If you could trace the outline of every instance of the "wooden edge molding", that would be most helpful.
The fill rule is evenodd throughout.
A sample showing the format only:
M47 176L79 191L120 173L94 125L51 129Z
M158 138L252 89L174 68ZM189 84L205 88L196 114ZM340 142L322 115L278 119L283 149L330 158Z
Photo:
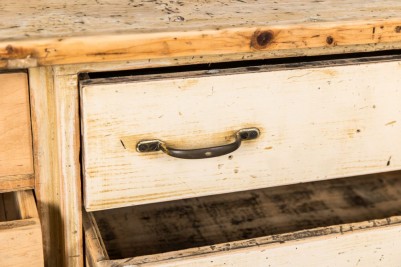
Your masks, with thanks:
M308 55L311 48L325 48L325 54L330 54L333 47L344 47L342 53L375 51L375 46L381 44L388 44L387 50L401 48L401 19L395 20L350 21L339 24L334 22L280 25L268 27L256 27L203 30L194 30L183 32L169 32L90 36L84 37L72 37L0 42L0 68L18 68L50 65L107 62L122 60L136 60L192 56L228 55L230 54L268 52L273 53L284 51L281 56L285 57L286 53L293 54L295 50L301 50L303 55Z
M28 190L24 191L19 191L15 193L15 201L16 201L19 212L20 217L23 219L39 218L39 217L34 196L32 190Z
M87 266L96 266L98 262L106 260L110 260L105 249L97 228L96 222L94 219L92 214L87 213L83 210L83 216L82 216L85 239L86 259L90 265Z
M35 182L34 178L34 174L21 174L23 175L18 175L4 176L0 177L0 193L30 189L33 189L34 187Z
M381 219L316 228L312 229L255 238L200 247L168 252L157 254L141 256L130 258L110 260L102 255L102 250L98 240L100 237L96 235L92 224L90 229L85 228L85 236L88 247L88 242L93 247L87 248L93 255L87 254L88 260L92 265L88 266L111 266L115 267L130 266L186 266L186 263L191 262L195 263L203 258L216 257L224 255L228 256L238 254L246 254L251 250L265 251L277 247L282 247L284 243L288 246L292 244L309 242L327 239L336 239L344 235L349 235L361 233L368 231L379 231L385 229L394 228L399 229L401 221L401 216L396 216L383 219Z

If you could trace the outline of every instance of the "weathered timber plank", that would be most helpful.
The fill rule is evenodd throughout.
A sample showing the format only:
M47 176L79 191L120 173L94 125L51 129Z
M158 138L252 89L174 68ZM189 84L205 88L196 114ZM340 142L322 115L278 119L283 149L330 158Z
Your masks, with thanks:
M57 1L33 2L31 7L8 0L0 3L0 13L4 25L0 30L1 35L0 42L0 67L17 68L40 65L149 59L187 56L220 55L233 55L239 53L251 53L284 51L281 56L297 53L309 56L311 48L325 48L321 53L330 54L334 47L343 47L342 52L375 51L375 46L387 44L386 49L394 49L401 48L401 5L399 1L390 0L365 2L361 0L355 1L320 1L304 0L295 5L290 1L271 2L261 1L221 1L173 2L165 1L153 2L109 1L105 3L98 1L89 1L76 0L66 6ZM22 25L14 22L25 21ZM5 19L12 14L12 19Z

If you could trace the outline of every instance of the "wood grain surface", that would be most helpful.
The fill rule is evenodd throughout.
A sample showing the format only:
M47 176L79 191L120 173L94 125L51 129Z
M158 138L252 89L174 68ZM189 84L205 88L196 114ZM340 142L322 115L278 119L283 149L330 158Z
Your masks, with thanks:
M401 133L401 127L397 119L401 114L401 109L398 102L401 65L399 60L364 64L356 60L343 62L323 62L290 66L264 66L198 73L188 72L164 75L114 78L84 81L82 85L82 115L85 207L89 211L168 200L244 190L383 171L401 169L401 147L393 142ZM197 160L185 160L172 158L160 152L144 154L136 152L136 143L145 139L159 139L176 148L190 149L227 144L238 129L257 126L262 132L258 139L246 142L233 154L216 158Z
M0 266L5 267L19 267L28 266L43 267L44 265L42 240L40 223L34 197L32 191L19 191L17 192L5 193L0 195Z
M374 1L352 0L338 1L324 0L320 1L306 0L298 1L296 5L291 1L236 1L232 0L216 1L130 1L126 0L102 1L90 1L76 0L66 3L58 1L30 1L28 5L9 0L5 0L0 3L0 15L2 25L0 29L0 68L19 68L43 65L176 57L187 56L222 55L233 55L237 53L255 53L269 50L271 58L276 53L286 56L296 53L306 55L310 53L310 48L325 48L320 53L331 54L335 51L334 47L343 47L338 53L401 49L401 3L395 0Z
M34 179L33 172L33 165L32 144L28 84L27 73L19 72L21 73L0 73L0 168L0 192L5 192L33 188Z
M0 193L14 191L30 189L34 189L35 183L34 175L33 173L31 174L23 174L19 175L1 176L0 179Z
M401 257L393 245L401 243L396 239L401 235L400 216L401 172L370 175L256 190L146 205L93 212L88 215L89 224L93 233L92 238L100 238L99 242L93 246L95 240L90 241L91 246L89 252L92 257L94 266L125 266L131 264L137 266L184 266L192 263L196 266L220 266L224 265L233 266L292 266L299 261L298 266L305 266L309 263L325 262L325 266L351 266L360 260L361 266L394 266ZM314 255L313 259L301 256L305 253ZM288 250L292 251L290 258L284 256ZM381 227L394 224L394 229ZM243 256L239 261L239 254Z
M78 75L55 75L51 67L33 68L29 70L31 93L33 134L34 138L36 190L39 211L42 222L45 259L46 266L83 266L81 195L81 187L79 153L80 148L79 141L78 108Z

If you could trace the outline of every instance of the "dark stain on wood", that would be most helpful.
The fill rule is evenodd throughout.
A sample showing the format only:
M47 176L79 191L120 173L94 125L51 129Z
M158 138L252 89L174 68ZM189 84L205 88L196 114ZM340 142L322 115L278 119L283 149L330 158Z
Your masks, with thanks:
M9 59L20 59L31 58L35 58L37 57L37 53L34 51L36 50L26 49L22 47L18 47L11 45L7 45L5 49L7 54L4 55L4 58Z
M329 45L332 45L334 42L334 38L332 36L328 36L326 39L326 43Z
M126 147L123 141L121 139L120 141L121 143L124 148L125 150L126 148Z
M386 166L390 166L391 162L391 158L393 157L390 156L386 164Z
M105 231L102 231L102 237L104 241L108 241L113 240L116 238L113 232L113 230L110 226L107 220L105 219L99 219L97 222L99 228L103 229Z
M14 49L13 46L9 45L7 45L6 48L7 53L9 54L13 54L14 53Z
M258 30L256 31L255 31L251 39L251 45L250 43L251 48L259 49L263 49L273 42L274 38L274 33L271 31L262 31Z
M250 66L245 68L247 69L245 70L252 71L260 71L260 68L256 66Z
M117 55L121 55L126 54L126 51L108 51L106 52L90 53L87 54L87 56L102 56Z
M401 33L401 26L396 26L395 29L396 34L397 33Z

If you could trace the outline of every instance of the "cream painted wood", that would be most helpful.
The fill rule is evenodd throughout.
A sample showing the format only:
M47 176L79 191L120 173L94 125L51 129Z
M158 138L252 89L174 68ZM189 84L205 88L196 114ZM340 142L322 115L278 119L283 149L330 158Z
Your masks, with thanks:
M353 65L323 66L323 65L271 71L267 69L254 72L235 70L230 74L224 71L220 74L191 76L191 72L154 79L139 76L136 80L125 78L84 82L82 86L82 111L85 208L90 211L131 205L288 184L397 169L401 167L401 146L395 141L401 133L401 108L399 104L401 75L401 65L399 61L362 64L355 61ZM257 140L245 142L237 151L228 156L199 160L186 160L171 158L162 153L139 154L136 150L136 142L145 139L161 139L173 147L189 149L228 143L235 132L244 127L258 127L262 134Z
M87 248L88 257L99 257L94 260L88 260L90 267L98 267L161 266L165 267L192 266L200 267L209 266L230 266L234 267L263 266L284 266L288 267L295 266L303 267L318 266L342 266L346 267L363 266L369 267L390 266L398 267L401 257L398 249L401 245L401 231L400 218L394 219L399 223L389 226L379 226L386 220L377 220L369 222L358 223L328 228L316 229L316 233L320 232L321 236L307 236L314 232L297 232L250 240L243 242L220 244L215 247L217 253L210 248L197 248L176 252L130 259L110 260L101 257L100 246ZM94 231L85 230L87 241L94 237ZM92 245L99 241L91 240L88 244Z
M98 267L161 266L165 267L182 266L231 266L235 267L260 266L298 266L302 267L317 266L364 266L369 267L378 266L398 266L401 257L397 249L401 244L401 233L400 218L390 218L398 222L390 226L383 226L386 220L381 220L317 229L313 231L303 231L231 243L219 244L213 248L196 248L183 251L119 260L110 260L102 256L102 252L93 230L86 228L85 235L87 246L88 262L90 267Z
M377 174L293 185L181 200L93 212L84 215L86 254L90 266L236 266L386 266L397 267L401 261L399 250L401 242L400 192L401 188L400 171L382 174Z
M2 194L0 198L0 204L6 212L6 216L0 219L0 266L5 267L19 267L28 266L43 267L44 262L42 240L40 223L34 197L32 191L19 191L15 192ZM7 214L14 214L7 218Z
M334 267L339 266L346 267L363 266L368 267L391 266L395 267L399 265L401 257L397 248L401 246L401 225L397 225L390 227L379 227L368 230L334 235L308 239L292 241L282 245L276 244L268 246L257 246L239 251L222 252L205 256L193 257L181 259L175 259L147 264L136 265L139 266L161 266L165 267L180 266L192 266L196 267L211 266L231 266L235 267L260 266L297 266L301 267L320 266L329 266ZM108 266L130 266L129 262L125 263L121 260L118 265L114 264ZM350 225L350 227L359 227L356 225Z
M341 53L401 49L401 6L398 0L366 1L360 0L322 1L302 0L295 6L292 1L235 1L231 0L213 1L156 1L134 2L127 0L95 1L75 0L68 3L54 0L42 1L30 1L29 5L11 0L3 0L0 4L0 14L2 25L0 29L0 68L23 68L47 65L136 60L190 56L219 55L234 55L238 53L257 54L261 51L288 56L295 54L308 55L316 48L323 54L332 54L336 47L341 47Z
M29 101L28 82L27 74L22 72L16 73L0 73L0 166L0 192L5 192L33 188L34 181L33 172L33 165L32 144Z

